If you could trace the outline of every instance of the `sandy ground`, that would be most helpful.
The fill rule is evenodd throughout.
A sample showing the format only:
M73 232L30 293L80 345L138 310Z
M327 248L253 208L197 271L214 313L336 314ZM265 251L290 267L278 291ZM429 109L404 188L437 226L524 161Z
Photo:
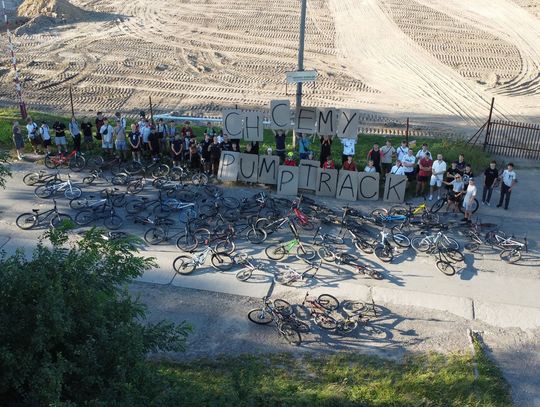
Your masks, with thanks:
M148 106L148 96L152 96L156 111L175 111L199 114L219 112L223 106L265 107L271 99L287 97L284 71L295 70L299 5L281 0L205 0L108 1L102 0L72 0L73 4L87 10L87 14L72 19L68 14L64 23L58 24L42 19L18 30L16 40L21 73L25 80L25 94L31 108L69 111L68 85L73 85L76 110L81 113L121 110L132 113ZM450 2L435 0L312 0L308 2L305 67L320 72L316 87L306 86L305 105L355 107L363 109L363 122L379 122L409 116L424 124L446 123L469 132L486 119L491 97L496 96L498 117L524 121L538 114L540 79L540 27L537 16L539 0L458 0ZM11 104L13 95L12 76L7 55L0 61L0 104ZM14 9L21 1L8 0L6 6Z

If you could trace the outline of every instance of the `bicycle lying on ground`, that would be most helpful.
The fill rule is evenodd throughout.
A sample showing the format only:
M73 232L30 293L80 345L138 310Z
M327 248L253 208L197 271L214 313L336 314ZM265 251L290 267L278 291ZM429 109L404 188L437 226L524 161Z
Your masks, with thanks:
M53 200L54 205L52 209L43 212L39 209L33 209L31 213L24 213L18 216L16 220L16 224L20 229L27 230L32 229L41 225L48 223L50 227L55 228L62 224L65 221L72 221L72 217L70 215L58 212L56 200Z
M194 272L196 268L204 265L209 255L210 257L212 266L221 271L227 271L231 269L234 264L233 258L228 254L224 252L219 252L211 246L207 246L201 253L189 255L181 255L176 258L173 263L173 267L176 273L186 275Z
M69 167L72 171L77 172L81 171L86 165L86 161L83 156L78 154L76 150L74 150L66 156L64 152L57 155L46 155L44 161L45 166L50 169L55 169L59 167Z
M81 197L82 190L71 182L71 178L68 173L68 180L63 182L58 179L53 179L49 181L44 185L37 186L33 193L38 197L46 199L58 193L63 192L65 197L70 200Z
M274 281L280 284L285 285L290 285L299 281L303 281L306 279L310 280L314 278L319 270L321 263L319 262L308 262L308 267L303 270L294 269L286 265L283 266L279 271L275 273L274 277Z
M342 251L333 251L323 250L319 249L318 253L321 258L322 259L327 262L334 262L338 265L346 265L354 267L354 271L359 273L363 275L366 275L374 279L381 280L384 278L384 275L378 271L367 265L359 263L358 258L352 254L346 253Z

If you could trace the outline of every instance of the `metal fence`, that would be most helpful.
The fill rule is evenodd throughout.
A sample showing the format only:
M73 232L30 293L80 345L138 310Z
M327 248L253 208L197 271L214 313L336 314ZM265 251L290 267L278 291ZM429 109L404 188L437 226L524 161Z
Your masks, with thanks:
M491 121L487 126L486 134L484 142L484 149L493 154L506 156L515 158L534 159L540 159L540 125L535 124L501 121Z

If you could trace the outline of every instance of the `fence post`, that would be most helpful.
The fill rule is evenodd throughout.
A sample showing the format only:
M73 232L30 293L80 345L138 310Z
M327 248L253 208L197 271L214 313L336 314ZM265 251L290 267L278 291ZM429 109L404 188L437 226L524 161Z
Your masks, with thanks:
M485 151L489 141L489 138L491 130L491 124L495 98L493 96L491 103L491 105L488 119L486 133L483 146L483 150Z
M409 118L407 118L406 123L406 127L405 136L406 144L408 147L409 139Z

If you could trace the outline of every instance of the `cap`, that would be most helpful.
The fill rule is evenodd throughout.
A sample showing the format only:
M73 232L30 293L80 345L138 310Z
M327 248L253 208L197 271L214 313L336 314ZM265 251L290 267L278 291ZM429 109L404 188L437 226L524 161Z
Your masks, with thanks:
M294 155L294 153L292 152L290 152L286 155L289 157L293 157Z

